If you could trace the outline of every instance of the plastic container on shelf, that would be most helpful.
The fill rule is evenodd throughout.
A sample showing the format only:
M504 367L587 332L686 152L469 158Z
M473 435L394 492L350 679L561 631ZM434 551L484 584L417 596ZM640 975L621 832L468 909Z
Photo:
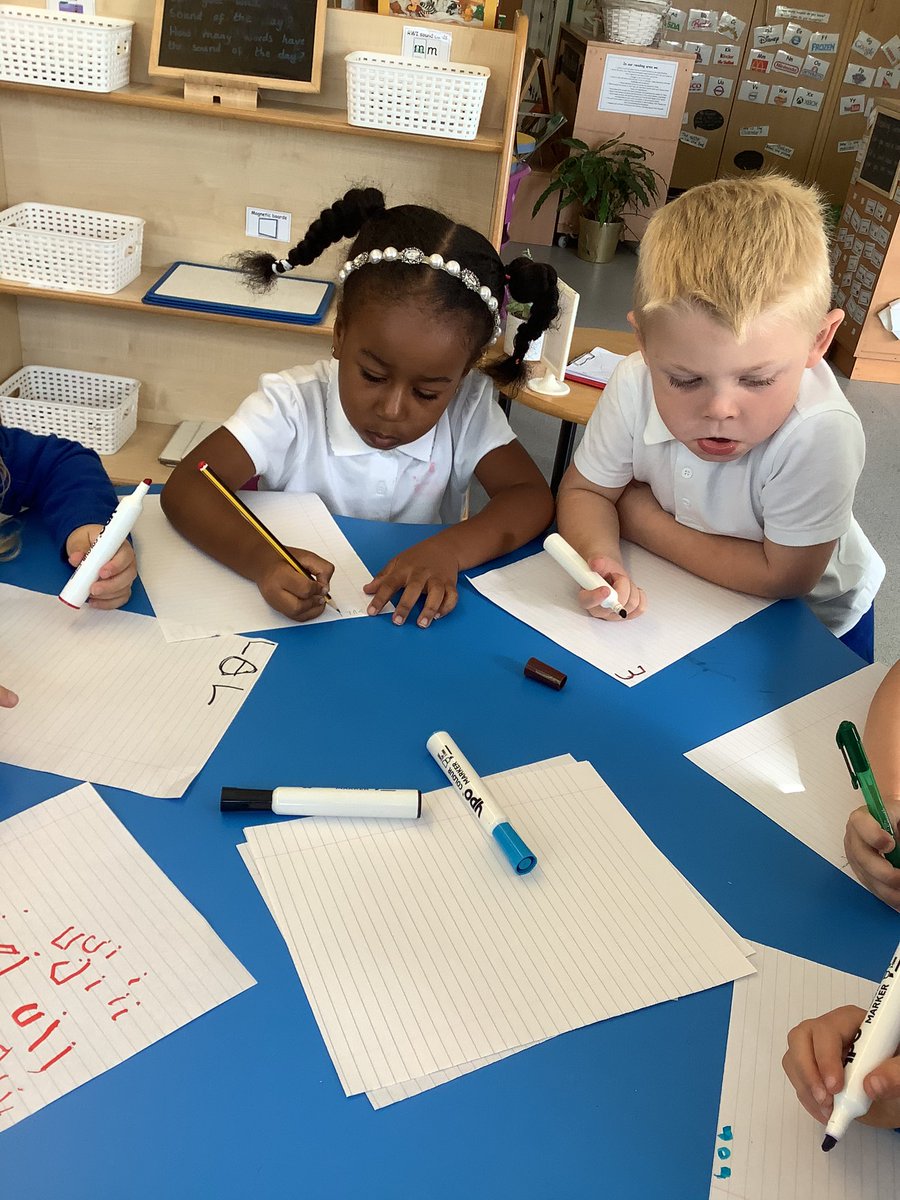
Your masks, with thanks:
M0 384L0 424L24 429L37 434L53 434L77 441L101 454L115 454L135 431L140 383L136 379L41 366L25 366Z
M614 43L648 46L652 44L660 28L662 18L669 6L668 0L606 0L601 4L606 41Z
M487 82L491 72L488 68L455 62L441 63L417 62L405 57L357 51L346 56L347 76L348 123L354 126L421 134L469 141L476 138Z
M134 21L49 11L45 9L0 5L0 80L87 91L111 92L129 83L130 57Z
M0 277L41 288L111 294L119 291L140 274L144 220L131 216L26 202L0 212Z

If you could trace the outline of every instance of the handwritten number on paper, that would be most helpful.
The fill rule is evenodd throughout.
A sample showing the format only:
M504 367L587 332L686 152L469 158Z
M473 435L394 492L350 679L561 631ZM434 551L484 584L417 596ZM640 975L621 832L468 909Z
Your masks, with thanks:
M731 1125L725 1125L717 1135L718 1139L724 1142L729 1142L733 1140L733 1133ZM721 1161L727 1161L731 1156L731 1150L726 1146L718 1146L716 1152L717 1158ZM719 1179L727 1179L731 1177L732 1171L730 1167L725 1166L721 1166L720 1170L714 1173L714 1178Z
M647 673L644 667L639 665L636 670L629 671L627 675L615 673L615 677L621 680L626 681Z

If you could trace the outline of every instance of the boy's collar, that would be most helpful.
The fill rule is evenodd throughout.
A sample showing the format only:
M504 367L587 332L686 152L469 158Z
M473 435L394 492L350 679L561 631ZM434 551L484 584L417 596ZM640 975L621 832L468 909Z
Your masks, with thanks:
M645 445L661 444L675 439L658 412L655 400L652 396L643 434L643 441Z
M365 442L349 422L340 402L338 383L338 362L332 359L330 367L326 399L326 430L332 453L337 457L367 454L383 454L389 451L376 450ZM436 430L435 426L414 442L396 447L397 451L422 462L430 462L433 453Z

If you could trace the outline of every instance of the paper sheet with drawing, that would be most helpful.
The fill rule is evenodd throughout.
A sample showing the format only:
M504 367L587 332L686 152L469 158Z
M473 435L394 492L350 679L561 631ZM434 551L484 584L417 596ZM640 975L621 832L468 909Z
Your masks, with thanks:
M649 594L649 609L636 620L602 621L588 617L577 601L578 587L545 552L468 579L487 598L559 645L630 687L637 684L768 606L772 601L744 595L704 581L634 545L622 543L623 564L631 577Z
M0 1132L11 1126L253 985L255 981L211 928L134 839L90 785L83 784L3 821L0 831Z
M198 550L172 527L160 509L159 496L148 496L134 534L141 578L167 641L177 641L220 634L303 626L272 609L261 596L256 585ZM242 491L239 496L284 545L308 549L334 564L335 570L329 590L341 614L328 607L315 623L365 616L368 599L361 589L372 577L317 494Z
M539 857L538 869L526 877L515 877L449 788L428 794L422 818L415 823L354 820L289 822L244 831L276 920L283 932L346 1094L382 1089L525 1046L567 1030L719 984L753 969L588 764L566 764L490 780L498 801ZM655 964L652 982L633 957L636 944Z
M850 811L865 802L860 793L854 790L834 736L841 720L852 720L862 732L871 699L888 668L875 663L686 753L686 757L769 817L810 848L854 879L843 851L844 830Z
M759 944L754 959L757 973L734 984L723 1081L711 1175L710 1200L768 1200L789 1196L793 1200L869 1200L900 1195L900 1136L855 1123L832 1153L822 1153L823 1128L801 1106L781 1066L788 1030L802 1020L846 1004L869 1008L876 984Z
M0 643L3 647L3 680L20 695L18 706L4 712L0 728L0 756L8 763L162 797L179 797L203 766L255 684L276 647L270 641L237 636L167 645L154 618L121 611L72 610L52 596L0 584Z

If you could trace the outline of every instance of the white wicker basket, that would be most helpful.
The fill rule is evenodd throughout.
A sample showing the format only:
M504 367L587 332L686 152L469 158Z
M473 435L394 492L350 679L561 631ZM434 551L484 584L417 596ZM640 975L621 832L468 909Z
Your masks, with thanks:
M647 46L652 44L660 27L661 21L667 5L663 4L659 5L650 0L644 4L639 0L632 5L602 5L606 41L614 43Z
M39 366L25 366L0 385L0 419L3 425L21 428L43 435L52 433L79 442L101 454L112 454L118 451L135 431L140 383L136 379Z
M346 55L347 73L348 120L350 125L467 140L473 140L477 133L489 72L488 68L458 63L420 63L401 56L377 54L361 51Z
M109 294L119 291L140 273L144 220L136 217L28 202L16 205L0 213L0 276L37 287Z
M128 84L133 21L54 12L41 9L2 5L0 9L0 80L29 83L87 91L110 92Z

